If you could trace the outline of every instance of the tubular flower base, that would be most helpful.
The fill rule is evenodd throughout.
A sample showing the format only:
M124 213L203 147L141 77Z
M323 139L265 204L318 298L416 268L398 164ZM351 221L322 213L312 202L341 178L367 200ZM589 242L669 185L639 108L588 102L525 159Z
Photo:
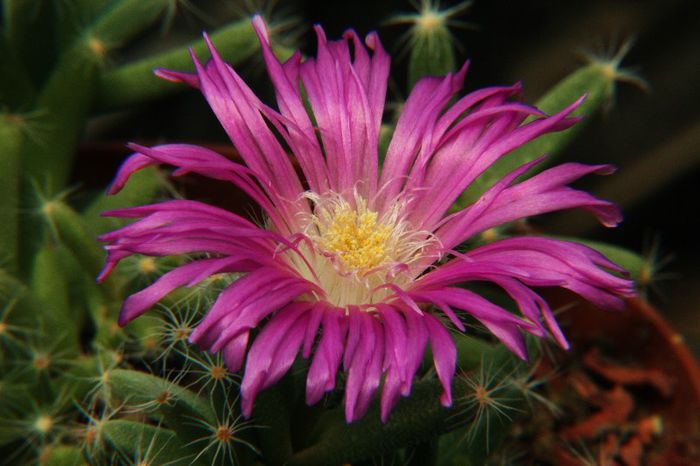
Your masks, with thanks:
M465 312L480 322L522 359L527 358L523 332L542 337L550 335L564 348L569 347L548 305L531 287L564 287L601 306L619 309L622 297L634 294L632 282L609 273L624 271L592 249L576 243L533 237L508 238L465 252L455 252L457 245L489 228L532 215L578 207L592 212L605 226L615 226L622 218L616 206L566 185L589 173L608 174L613 168L566 163L518 183L518 177L543 159L524 165L502 179L469 208L447 215L455 199L496 160L540 135L568 128L578 120L570 116L582 98L552 116L513 100L521 86L484 88L449 103L461 88L467 66L444 77L427 77L418 82L407 100L380 170L378 159L378 137L383 113L390 60L374 32L362 40L351 30L340 41L329 41L317 25L318 56L302 61L299 52L281 64L270 49L266 26L259 16L253 22L276 94L277 111L261 102L209 42L211 60L203 66L194 55L195 75L158 69L158 76L199 87L246 164L241 165L205 148L190 145L130 146L136 152L121 166L110 192L118 192L133 172L155 163L175 166L174 176L193 173L233 183L261 206L267 219L264 228L236 215L201 202L178 200L108 212L109 216L138 218L134 223L102 236L109 256L100 278L105 278L120 260L135 253L156 256L191 254L195 259L165 274L152 285L126 299L119 320L125 326L178 286L193 286L214 274L235 272L245 274L223 291L189 339L208 351L222 353L231 372L246 366L241 388L243 413L249 417L257 393L281 379L299 352L311 361L306 384L306 402L313 405L335 386L340 364L346 373L345 412L348 423L364 415L382 380L381 417L385 422L400 396L407 396L429 342L437 375L444 388L440 403L449 407L457 353L443 316L462 332ZM519 316L458 285L472 281L489 281L502 288L519 306ZM290 151L304 176L301 180L290 159ZM254 341L249 342L251 329L262 327ZM307 94L310 113L305 107L300 88Z

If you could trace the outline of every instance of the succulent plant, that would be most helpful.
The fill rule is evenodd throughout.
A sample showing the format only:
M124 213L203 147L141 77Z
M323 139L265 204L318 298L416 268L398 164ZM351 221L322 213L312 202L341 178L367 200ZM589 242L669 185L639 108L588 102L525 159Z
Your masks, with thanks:
M125 224L122 219L100 217L101 212L152 202L174 191L166 175L153 167L137 173L117 196L98 195L75 203L73 193L81 188L70 178L86 123L94 116L139 105L184 88L152 77L153 68L194 69L187 49L180 47L116 66L110 56L128 46L137 49L142 33L162 21L183 2L176 0L4 0L2 14L0 80L0 416L0 456L10 464L74 465L85 464L287 464L291 465L360 464L481 464L500 446L510 422L526 413L530 402L539 400L529 368L478 328L466 335L455 333L457 376L452 382L453 406L446 409L438 401L442 387L429 362L422 365L410 396L399 401L387 423L381 421L376 401L362 418L348 425L344 416L340 389L328 392L320 405L306 407L302 394L308 363L299 357L279 383L260 394L250 419L241 414L239 374L228 372L222 356L205 353L187 340L220 291L240 276L233 274L212 277L199 285L172 293L151 313L122 328L118 324L119 307L128 296L184 262L186 258L131 257L101 286L95 282L105 256L96 236ZM427 2L417 16L396 16L397 22L412 21L410 52L411 85L424 76L450 72L456 63L449 19L463 7L444 12ZM535 104L546 112L555 112L585 93L589 96L573 115L592 115L606 104L618 79L628 77L616 59L595 59L563 80ZM455 208L468 205L514 168L549 152L553 158L573 137L578 126L537 139L521 148L481 176L457 201ZM225 24L209 35L224 59L239 67L261 49L248 17ZM632 252L606 244L587 242L640 281L648 281L649 261ZM488 231L471 241L473 246L514 234L512 225ZM207 54L203 38L189 45L197 55ZM292 53L272 36L276 53L286 58ZM537 343L527 340L532 354L537 354ZM381 133L390 135L392 126L384 125Z

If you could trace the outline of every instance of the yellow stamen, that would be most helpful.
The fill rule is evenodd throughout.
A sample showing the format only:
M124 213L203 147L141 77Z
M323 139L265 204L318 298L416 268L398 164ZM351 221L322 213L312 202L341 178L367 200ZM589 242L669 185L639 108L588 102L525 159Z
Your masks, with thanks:
M400 287L404 286L414 272L411 268L413 264L424 257L425 250L437 240L428 232L414 229L406 219L406 204L402 201L395 202L388 209L374 210L369 201L356 191L349 197L330 191L320 195L309 191L305 196L313 202L313 214L304 219L304 233L311 240L313 247L309 255L310 269L304 263L295 263L295 267L307 278L315 281L325 293L325 299L339 307L354 305L364 306L379 302L391 292L384 286L387 282ZM306 245L302 244L299 248L305 251Z
M392 226L378 222L378 213L369 210L362 204L359 209L353 209L347 202L339 205L333 213L324 212L324 220L320 225L320 237L319 246L326 251L337 255L344 267L351 270L363 272L383 264L388 258L388 248L392 230Z

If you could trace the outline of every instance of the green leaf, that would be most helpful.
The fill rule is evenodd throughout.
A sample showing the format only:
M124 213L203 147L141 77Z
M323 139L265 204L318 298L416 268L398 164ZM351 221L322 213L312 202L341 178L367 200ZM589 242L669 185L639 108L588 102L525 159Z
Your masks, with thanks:
M84 125L87 112L92 104L93 94L99 70L108 50L126 42L155 21L169 4L171 0L122 0L96 19L62 54L47 83L41 91L36 104L37 109L45 114L42 122L46 129L36 141L28 147L25 154L27 176L43 183L47 177L56 192L64 187L69 176L75 149Z
M510 363L516 358L504 345L497 343L491 343L479 338L465 334L461 332L453 332L452 336L457 349L457 367L465 371L478 370L483 364L499 366Z
M197 455L197 451L193 448L183 444L172 430L132 421L122 420L109 420L102 424L102 432L106 439L134 464L166 464L174 466L178 465L203 464L200 462L193 463L193 458Z

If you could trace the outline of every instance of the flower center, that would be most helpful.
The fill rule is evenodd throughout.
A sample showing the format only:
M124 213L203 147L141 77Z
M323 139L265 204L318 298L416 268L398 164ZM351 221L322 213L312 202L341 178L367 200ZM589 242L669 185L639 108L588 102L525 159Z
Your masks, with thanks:
M319 231L319 239L318 244L320 248L337 256L344 269L361 273L366 272L383 264L388 260L391 247L392 226L378 222L378 213L367 209L366 205L360 205L358 210L346 203L342 203L331 213L325 212L318 223Z
M295 263L295 267L305 278L315 281L325 292L325 298L335 306L344 307L349 305L370 306L385 299L391 292L385 285L389 283L402 287L406 285L415 271L411 268L414 262L423 257L428 245L436 241L428 232L415 230L404 218L405 204L398 201L385 211L374 211L366 199L356 192L349 198L334 192L328 192L321 195L309 192L306 196L313 204L313 214L305 219L303 233L311 240L312 246L308 251L303 245L309 264Z

